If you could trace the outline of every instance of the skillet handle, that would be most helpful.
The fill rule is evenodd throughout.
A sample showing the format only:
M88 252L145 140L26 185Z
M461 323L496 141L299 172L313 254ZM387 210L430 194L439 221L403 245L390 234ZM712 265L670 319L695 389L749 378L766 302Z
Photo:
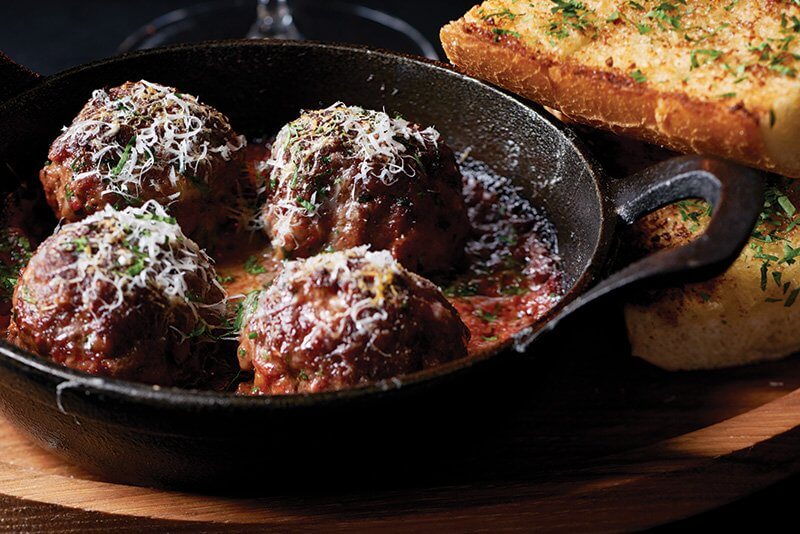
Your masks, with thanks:
M676 201L692 197L702 198L713 206L712 218L706 231L694 241L678 248L662 250L633 263L610 276L562 308L552 319L539 329L531 328L516 335L514 346L517 351L524 352L539 335L553 329L562 320L587 304L621 289L634 287L646 282L650 285L705 280L724 272L737 257L750 236L763 206L764 185L759 172L714 158L695 156L683 156L665 161L629 177L614 181L610 195L617 214L623 222L630 224L640 217Z
M12 60L6 55L0 51L0 104L38 83L41 79L40 75L18 64Z

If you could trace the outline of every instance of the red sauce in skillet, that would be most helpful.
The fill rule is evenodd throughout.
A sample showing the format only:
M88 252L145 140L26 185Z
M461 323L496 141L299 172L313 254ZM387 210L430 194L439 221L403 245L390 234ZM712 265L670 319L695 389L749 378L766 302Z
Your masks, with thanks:
M554 250L553 230L549 222L518 193L509 180L493 173L484 163L462 157L461 168L464 179L464 191L472 230L466 248L466 262L459 272L434 279L457 310L472 334L468 349L471 354L493 350L515 334L542 317L562 296L562 276ZM276 260L266 239L258 232L253 232L247 240L237 238L220 241L239 244L215 251L217 272L230 295L241 295L268 285L280 268L280 260ZM255 163L266 155L263 148L249 147L247 169L254 174Z
M470 354L483 353L496 349L516 333L542 317L563 295L563 281L558 259L554 251L554 233L551 224L519 194L509 180L495 174L484 164L463 156L460 163L464 181L464 191L471 227L464 264L457 272L434 279L457 310L472 334L468 349ZM240 231L219 239L219 245L212 252L220 280L232 298L269 285L281 266L261 231ZM0 266L11 284L20 262L26 255L10 248L8 243L0 243ZM248 146L247 173L251 183L257 183L256 163L266 157L266 150L261 143ZM0 332L7 327L10 292L0 293L0 317ZM16 226L16 214L9 219L7 210L3 237L7 242L8 230ZM223 386L209 385L213 389L236 389L226 379ZM248 392L247 377L239 377L244 386L239 391Z

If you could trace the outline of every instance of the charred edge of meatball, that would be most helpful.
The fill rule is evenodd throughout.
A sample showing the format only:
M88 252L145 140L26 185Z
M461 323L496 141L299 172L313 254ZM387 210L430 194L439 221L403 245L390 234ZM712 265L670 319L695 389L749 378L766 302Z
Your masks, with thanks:
M108 90L97 89L75 119L52 144L49 153L50 160L39 174L49 203L59 217L73 222L110 204L115 206L140 205L143 201L154 199L165 205L182 197L181 201L214 196L217 176L231 174L234 179L239 170L242 149L247 141L234 132L227 118L217 110L201 103L196 97L181 93L174 88L142 80L125 84Z
M269 172L267 201L262 212L263 224L277 251L287 256L306 257L325 249L340 250L368 243L376 249L387 249L407 267L413 270L432 271L449 269L462 253L468 230L468 221L463 200L461 177L453 153L440 139L439 133L432 127L424 129L399 117L392 118L385 113L337 103L327 109L304 112L301 117L282 128L273 144L271 156L261 173Z
M59 363L91 373L164 385L186 385L200 381L204 363L198 347L200 343L215 341L216 334L225 324L226 299L209 257L192 241L185 236L173 218L154 200L140 207L117 211L109 207L79 222L65 225L40 245L23 272L14 294L9 338L21 346Z
M368 252L366 246L285 263L284 269L270 288L250 297L244 305L243 326L240 333L239 359L243 370L254 370L254 392L274 394L336 390L404 375L466 356L469 333L456 311L431 282L403 268L388 251Z

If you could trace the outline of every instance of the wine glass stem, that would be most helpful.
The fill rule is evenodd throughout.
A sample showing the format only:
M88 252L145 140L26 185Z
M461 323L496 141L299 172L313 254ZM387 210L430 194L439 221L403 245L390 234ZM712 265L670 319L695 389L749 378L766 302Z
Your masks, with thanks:
M266 38L289 39L297 40L302 38L293 21L292 11L287 0L258 0L257 11L257 19L248 33L248 37L253 38Z

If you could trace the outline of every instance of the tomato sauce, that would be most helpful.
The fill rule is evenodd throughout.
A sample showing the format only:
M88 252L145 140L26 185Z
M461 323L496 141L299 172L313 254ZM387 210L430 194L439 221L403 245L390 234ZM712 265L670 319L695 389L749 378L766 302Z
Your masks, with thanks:
M534 323L556 304L563 294L563 279L555 249L554 228L527 200L521 196L510 180L493 173L485 164L462 156L460 164L464 180L464 192L472 230L467 244L464 264L457 272L434 278L471 332L469 352L473 354L495 350L516 333ZM221 281L231 296L240 295L269 286L282 264L276 259L269 244L260 231L253 233L244 241L240 234L221 241L230 245L213 253ZM264 149L251 149L247 166L251 184L264 180L256 175L257 161L266 155Z
M452 274L435 277L434 281L457 310L472 334L468 348L470 355L496 350L518 332L534 323L556 304L563 294L563 278L556 250L554 229L547 219L521 196L510 180L494 173L484 164L462 154L460 165L464 180L464 192L471 228L463 264ZM221 236L210 255L214 258L219 278L233 300L241 299L249 292L268 287L281 267L281 260L276 258L263 231L253 227L243 230L245 222ZM0 267L7 287L15 280L21 258L30 256L30 246L24 241L9 239L17 230L19 213L11 217L6 211L0 250ZM257 192L264 179L259 173L259 165L268 155L263 143L249 145L244 184L246 201L236 209L240 221L256 221ZM0 333L7 327L12 285L0 294ZM26 244L25 250L15 250L11 244ZM34 211L29 205L25 215L30 219Z

